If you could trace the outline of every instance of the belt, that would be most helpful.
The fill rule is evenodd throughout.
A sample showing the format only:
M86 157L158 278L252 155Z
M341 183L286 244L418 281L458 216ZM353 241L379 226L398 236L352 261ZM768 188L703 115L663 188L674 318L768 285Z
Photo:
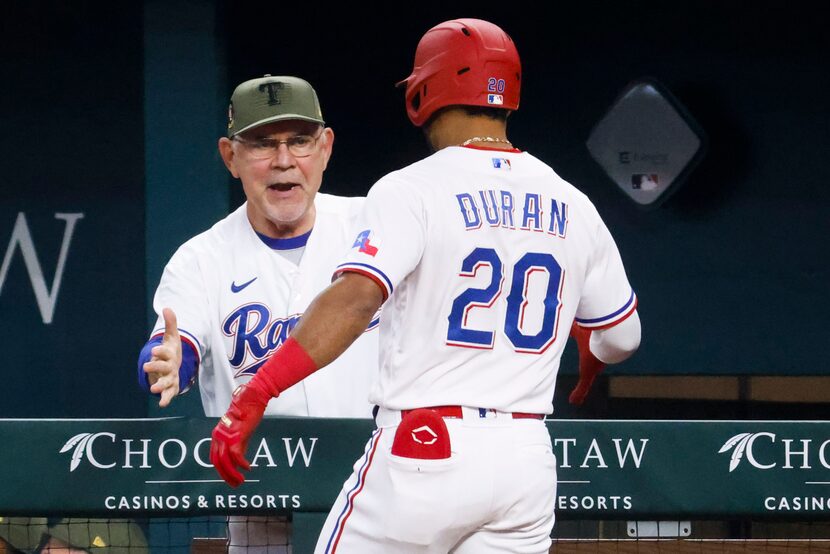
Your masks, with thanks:
M464 418L464 411L462 406L437 406L424 408L438 413L442 418ZM534 419L543 420L546 415L540 414L513 412L509 414L512 419ZM479 418L487 418L488 414L507 416L508 414L503 412L499 412L495 410L483 408L477 408ZM402 418L416 410L401 410L400 414Z

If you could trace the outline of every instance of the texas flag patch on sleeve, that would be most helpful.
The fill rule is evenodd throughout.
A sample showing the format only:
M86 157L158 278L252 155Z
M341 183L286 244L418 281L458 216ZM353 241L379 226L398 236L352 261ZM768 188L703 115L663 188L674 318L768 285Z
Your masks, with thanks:
M359 233L356 238L352 248L357 248L359 252L367 254L373 257L377 254L380 243L374 236L371 230L367 229Z

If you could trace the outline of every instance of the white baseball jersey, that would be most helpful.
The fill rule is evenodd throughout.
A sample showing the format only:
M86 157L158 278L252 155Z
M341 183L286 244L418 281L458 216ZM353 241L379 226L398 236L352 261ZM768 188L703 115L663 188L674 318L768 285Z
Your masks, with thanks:
M392 410L453 404L511 412L550 413L558 366L574 317L583 327L605 328L625 319L636 307L636 300L612 237L589 199L542 162L526 152L470 147L448 147L414 164L385 176L372 187L356 228L357 237L344 263L336 270L360 272L374 279L388 295L381 324L380 372L369 401Z
M339 197L318 193L315 200L316 219L299 265L295 265L269 247L255 232L249 223L244 205L206 231L182 245L167 264L152 304L159 315L165 306L174 310L182 339L193 344L199 358L198 379L205 416L220 417L230 404L232 393L238 385L246 383L286 338L314 297L329 284L337 261L352 242L351 227L365 199ZM369 389L377 371L377 317L363 335L336 361L283 393L269 403L266 414L325 417L371 417L372 408L367 399ZM152 335L164 333L164 322L160 315Z

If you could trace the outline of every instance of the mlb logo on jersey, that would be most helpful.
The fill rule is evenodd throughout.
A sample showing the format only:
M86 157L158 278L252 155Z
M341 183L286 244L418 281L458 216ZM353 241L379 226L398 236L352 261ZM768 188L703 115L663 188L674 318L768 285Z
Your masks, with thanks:
M373 245L371 242L373 235L371 230L364 230L358 234L352 248L358 248L359 252L368 254L373 257L378 253L378 245Z
M499 94L488 94L488 98L487 100L488 104L493 105L503 105L503 95Z
M503 158L492 158L492 163L494 168L508 171L511 170L511 163L509 159Z

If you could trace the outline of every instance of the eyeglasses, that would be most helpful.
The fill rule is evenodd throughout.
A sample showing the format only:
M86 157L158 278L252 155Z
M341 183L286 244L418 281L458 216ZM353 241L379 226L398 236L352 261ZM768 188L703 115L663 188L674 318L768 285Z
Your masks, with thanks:
M231 139L239 142L244 145L246 153L252 158L257 159L266 159L275 157L278 153L281 144L285 144L291 154L295 157L306 157L311 155L315 148L317 141L323 134L322 131L316 136L306 135L296 135L283 140L266 137L259 138L252 140L244 139L238 136L233 137Z

